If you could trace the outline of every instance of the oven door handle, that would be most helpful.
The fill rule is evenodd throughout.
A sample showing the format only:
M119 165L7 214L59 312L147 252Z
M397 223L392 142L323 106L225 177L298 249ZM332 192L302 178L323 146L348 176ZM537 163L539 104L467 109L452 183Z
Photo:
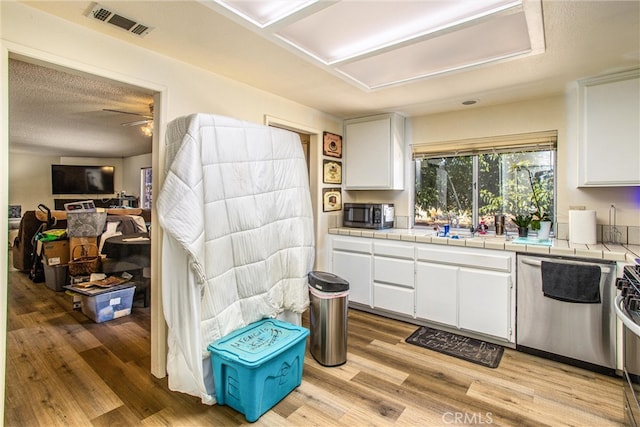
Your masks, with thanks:
M539 267L541 266L542 261L538 259L522 258L521 261L524 264ZM580 263L570 262L563 262L558 260L549 261L547 262L552 262L557 264L578 265L598 265L598 264ZM611 272L611 270L609 267L601 266L599 264L601 271L602 274L607 274Z
M617 317L621 320L625 327L631 330L635 335L640 337L640 326L635 323L624 311L621 306L623 302L624 297L620 295L616 297L614 306Z

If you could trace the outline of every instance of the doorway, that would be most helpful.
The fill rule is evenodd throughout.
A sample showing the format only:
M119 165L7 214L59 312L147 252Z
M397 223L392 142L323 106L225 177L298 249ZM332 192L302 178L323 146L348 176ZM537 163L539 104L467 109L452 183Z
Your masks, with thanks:
M166 96L166 88L151 83L138 80L132 80L105 70L73 62L67 59L48 56L44 60L30 55L34 52L22 53L18 47L10 51L6 49L3 60L4 68L9 71L9 61L16 60L39 66L43 68L66 73L72 79L79 76L86 80L94 81L102 87L106 86L115 87L117 91L137 92L144 95L146 100L150 99L154 106L153 119L153 134L150 139L148 155L151 159L151 167L158 167L162 154L159 142L162 138L164 103ZM165 325L161 310L155 308L161 306L160 294L154 290L159 288L157 268L160 256L158 245L152 244L152 295L150 307L151 315L151 373L158 378L166 376ZM37 187L32 178L12 177L10 169L20 166L9 157L16 147L3 138L2 148L7 154L7 173L2 190L9 200L17 192L28 194L23 205L36 206L44 197L53 204L51 189L47 188L50 178L45 175L44 189L32 194ZM45 168L50 168L49 159L57 157L53 151L55 144L49 147L45 145L40 148L40 152L46 160ZM140 187L140 166L133 173L136 190L130 190L128 194L136 194ZM10 101L8 81L1 86L8 106ZM10 113L5 110L5 135L8 135L11 124L9 118ZM100 107L90 111L94 115L99 114L103 118L108 115ZM157 242L161 240L156 226L152 231L152 241ZM100 149L101 145L87 139L83 145ZM6 291L0 299L0 304L6 308ZM6 341L6 324L4 324L2 335L2 342ZM26 165L24 171L29 167L36 167L33 160L37 157L32 156L31 165ZM116 127L120 129L122 120L116 116ZM5 260L10 256L3 249L0 253ZM0 270L6 281L8 272L6 268ZM30 116L31 123L40 123L35 117ZM74 153L66 152L65 158L72 158ZM157 187L157 177L153 176L153 184ZM70 127L75 127L79 122L74 120ZM77 156L90 157L86 152ZM82 90L76 95L81 96L86 92ZM77 119L82 121L83 115L79 114ZM14 178L18 180L19 185L15 186ZM23 153L22 158L29 158L27 154ZM39 91L50 90L46 86ZM11 136L12 140L17 135L12 132ZM52 150L45 154L44 149ZM129 128L135 132L140 129ZM5 367L2 362L3 375ZM18 147L20 151L25 147ZM156 214L152 211L152 218Z

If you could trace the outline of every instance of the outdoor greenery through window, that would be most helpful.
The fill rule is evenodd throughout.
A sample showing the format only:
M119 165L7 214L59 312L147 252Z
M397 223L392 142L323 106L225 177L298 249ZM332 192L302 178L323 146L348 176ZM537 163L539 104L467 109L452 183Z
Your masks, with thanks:
M434 145L421 145L414 148L415 180L415 225L432 227L450 224L453 232L457 227L469 229L483 223L491 230L495 230L495 215L505 215L505 227L507 231L517 231L517 227L513 220L516 215L532 217L532 230L539 228L539 219L554 221L555 213L555 153L556 133L540 133L498 138L494 143L486 139ZM451 152L446 151L447 145L453 148Z

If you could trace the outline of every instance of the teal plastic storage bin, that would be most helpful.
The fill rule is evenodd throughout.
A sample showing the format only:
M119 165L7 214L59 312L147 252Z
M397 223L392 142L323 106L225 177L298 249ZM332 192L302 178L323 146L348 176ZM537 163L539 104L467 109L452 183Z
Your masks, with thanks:
M238 330L210 344L208 348L211 354L217 403L222 405L226 405L244 414L247 422L253 422L301 384L308 329L274 319L263 319Z

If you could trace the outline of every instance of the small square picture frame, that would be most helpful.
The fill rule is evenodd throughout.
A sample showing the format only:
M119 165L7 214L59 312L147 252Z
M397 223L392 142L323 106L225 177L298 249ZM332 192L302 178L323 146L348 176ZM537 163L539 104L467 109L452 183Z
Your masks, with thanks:
M324 131L323 134L323 153L325 156L337 158L342 158L342 136L328 132Z
M335 188L323 188L323 212L327 212L338 211L342 210L342 205L341 190L340 186Z
M342 184L342 163L339 161L331 159L323 159L323 183L330 184Z

